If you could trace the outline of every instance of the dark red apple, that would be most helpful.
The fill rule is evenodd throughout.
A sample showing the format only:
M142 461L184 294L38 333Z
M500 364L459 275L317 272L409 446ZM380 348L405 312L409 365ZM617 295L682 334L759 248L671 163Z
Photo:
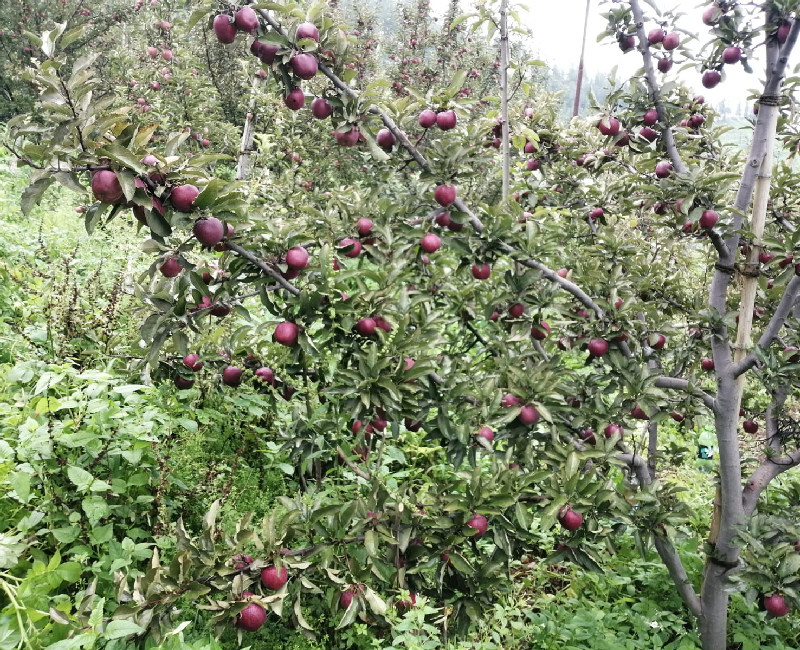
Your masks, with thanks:
M467 522L467 526L472 528L476 531L473 537L478 538L482 537L488 530L488 523L487 518L483 515L478 513L474 513L471 519Z
M449 130L455 127L457 123L457 114L452 110L447 110L437 114L436 119L436 124L438 128L444 131Z
M194 380L185 378L179 375L174 377L174 382L177 388L182 390L189 389L195 384Z
M494 432L491 428L487 426L481 427L476 435L479 437L484 439L490 443L493 442L495 436Z
M549 334L551 330L549 325L546 321L542 321L537 325L533 325L531 329L531 335L533 339L538 340L542 340L546 339Z
M620 122L616 118L608 117L600 121L597 125L598 130L605 136L616 136L620 130Z
M712 371L716 368L713 359L708 358L704 358L701 362L701 368L705 371Z
M313 116L317 119L326 119L333 113L333 107L326 99L318 97L311 102L311 111Z
M447 212L441 212L436 216L435 220L438 225L444 228L448 227L451 222L450 214Z
M204 246L209 248L214 246L222 240L224 236L224 223L215 217L197 219L193 227L193 233L199 242Z
M456 186L440 185L436 187L434 194L434 198L440 205L445 207L453 203L456 199Z
M616 435L622 436L623 432L623 428L619 425L614 423L610 423L604 428L603 433L606 438L610 438Z
M277 53L281 48L280 46L267 43L261 43L257 55L261 62L269 65L273 63L276 57Z
M740 61L742 53L741 48L734 46L730 46L725 48L722 55L722 59L723 63L728 64L734 64Z
M295 88L285 97L284 102L289 109L296 111L303 107L305 103L305 95L300 87Z
M671 163L667 161L659 161L655 167L655 175L661 179L669 177L672 173L673 167Z
M658 121L658 114L656 109L650 109L646 111L643 117L643 124L647 126L651 126L655 125Z
M237 387L241 384L243 371L242 369L235 366L228 366L222 370L222 381L226 386Z
M625 34L627 35L622 35L618 42L619 47L622 52L625 53L633 49L636 43L635 38L632 34Z
M277 325L274 335L274 340L279 343L288 347L292 347L297 344L298 336L298 328L293 322L285 321Z
M778 28L776 32L776 38L780 44L784 44L787 39L792 26L792 24L789 20L781 24Z
M431 254L435 252L440 248L442 243L440 238L436 234L432 233L428 233L424 235L420 243L421 249L427 253Z
M596 219L604 216L604 211L603 209L599 207L595 207L590 211L589 216L592 220L596 220Z
M173 278L177 276L181 273L182 269L176 257L170 256L164 261L159 270L166 278Z
M631 416L636 419L643 420L648 420L650 419L646 412L637 404L630 412Z
M663 48L668 51L676 49L680 44L680 34L676 32L670 32L663 37L662 44Z
M379 146L384 149L390 151L392 150L396 142L396 139L393 133L387 128L382 128L384 129L379 130L376 136L376 141Z
M657 64L658 70L662 73L666 74L673 66L673 59L664 57L659 59Z
M649 44L652 45L662 43L666 34L664 30L660 28L654 28L649 31L647 37Z
M339 245L339 249L346 257L351 258L358 257L362 249L362 245L358 240L354 240L350 238L345 238L340 241ZM344 251L348 248L347 252Z
M790 610L783 596L779 594L772 594L772 595L764 597L763 604L766 611L774 617L782 617L788 614Z
M650 347L655 350L659 350L663 349L667 341L666 337L662 334L659 334L650 335L649 340Z
M200 361L200 354L192 353L185 356L182 361L183 361L184 366L195 372L200 371L204 365L202 361Z
M222 303L217 303L211 308L210 313L214 316L221 318L229 315L232 309L229 305Z
M518 418L521 423L526 426L529 426L536 423L539 418L539 412L534 406L530 405L525 405L520 408L520 412Z
M341 608L345 609L349 608L355 596L354 590L349 590L341 593L340 596L339 603Z
M298 246L290 249L286 254L286 263L289 268L293 270L302 270L308 266L309 259L309 255L306 249L300 246Z
M273 566L270 566L262 570L261 575L261 584L267 589L273 591L278 591L288 582L288 573L286 567L282 567L280 570Z
M677 412L673 412L672 411L671 416L673 420L679 423L685 420L685 416Z
M607 353L609 349L609 345L607 341L602 338L597 337L593 338L589 341L588 348L590 354L595 357L602 357Z
M99 170L92 175L91 184L91 188L95 199L102 203L111 204L115 203L123 197L123 191L116 174L110 170Z
M529 171L536 171L540 168L541 164L539 160L535 159L530 159L526 162L526 166Z
M188 184L178 186L172 189L170 196L170 201L175 210L180 212L187 213L191 211L197 197L200 193L196 186Z
M708 7L703 11L702 18L703 23L709 26L713 26L716 22L721 12L720 8L719 8L716 3L713 5Z
M481 280L485 280L490 277L491 271L489 265L484 263L480 265L473 264L471 270L472 274L475 279Z
M566 529L572 531L578 530L581 526L583 521L583 515L573 510L568 506L564 506L559 512L558 518L561 525Z
M246 33L250 33L257 29L259 26L258 16L252 8L248 6L244 6L236 12L234 19L235 26L241 31Z
M429 109L424 109L420 114L418 118L418 123L424 128L430 128L437 124L437 114L433 110Z
M703 86L708 89L711 89L715 87L720 83L721 79L721 73L716 70L708 70L703 73L701 81Z
M244 630L253 632L258 630L265 622L267 618L267 612L260 604L251 602L237 615L236 622L236 627ZM243 592L242 596L247 597L254 595L250 592Z
M375 321L372 317L368 317L362 319L357 322L355 328L357 332L363 336L369 336L373 335L377 326Z
M513 303L509 308L508 313L511 318L519 318L524 315L525 309L525 305L522 303Z
M301 53L294 56L291 60L291 66L295 75L301 79L308 80L312 78L317 74L318 68L318 60L311 54L305 53Z
M234 42L237 32L236 26L230 16L222 14L215 16L213 23L213 30L219 42L225 44L230 44Z
M517 406L522 403L522 399L510 393L504 395L501 401L501 406L506 407L513 407Z
M706 229L712 229L717 223L719 219L719 215L716 211L712 210L704 210L698 222L701 228Z
M370 234L374 224L370 219L366 218L360 218L357 223L357 230L360 237L365 237Z
M752 420L747 420L743 422L743 427L744 431L750 434L754 434L758 431L759 427L758 423Z
M297 26L295 36L296 40L299 40L307 38L313 39L314 41L319 42L320 35L319 30L315 25L309 22L304 22Z
M255 371L255 375L258 379L264 383L267 383L275 387L276 381L274 372L271 368L267 367L260 367Z
M349 147L355 146L359 141L360 135L360 131L357 127L353 127L344 132L334 131L334 136L337 142L340 146Z

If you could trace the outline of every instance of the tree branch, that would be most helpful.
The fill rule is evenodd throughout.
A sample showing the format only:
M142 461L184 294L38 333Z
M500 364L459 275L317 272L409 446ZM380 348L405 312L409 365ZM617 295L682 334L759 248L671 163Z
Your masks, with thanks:
M708 231L708 235L713 245L717 251L720 258L725 258L729 257L730 253L726 244L724 240L719 233L712 229Z
M226 247L252 263L278 282L280 286L295 296L300 295L301 290L291 284L279 273L270 267L262 260L257 257L237 244L229 241L225 241Z
M341 447L337 446L337 454L341 461L358 476L366 480L371 480L371 476L365 472L356 465L349 459L344 451Z
M684 603L693 615L699 619L702 615L702 605L687 574L675 547L667 536L655 531L654 536L655 546L675 585Z
M784 293L778 306L757 343L757 347L762 350L766 350L777 336L790 313L800 292L800 277L795 275L787 284ZM738 377L755 365L757 358L754 352L751 352L731 367L734 377Z
M655 384L658 387L684 391L702 400L706 407L713 411L715 407L715 398L707 393L696 387L690 385L689 381L685 379L665 376L656 377Z

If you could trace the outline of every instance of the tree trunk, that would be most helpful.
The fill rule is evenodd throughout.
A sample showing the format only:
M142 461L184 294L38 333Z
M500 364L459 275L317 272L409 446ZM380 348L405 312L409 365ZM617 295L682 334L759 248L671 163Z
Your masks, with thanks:
M252 149L254 137L256 97L256 91L259 81L259 77L254 75L252 83L250 100L248 106L248 111L243 129L237 165L236 180L242 180L247 177L249 169L249 156Z
M508 105L508 67L509 63L508 42L508 0L501 0L500 17L500 69L502 134L502 196L503 200L508 199L510 183L510 151Z
M584 59L588 25L588 20L590 12L590 4L591 0L586 0L586 5L582 41L576 84L575 95L572 114L574 118L579 114L583 76L584 72Z

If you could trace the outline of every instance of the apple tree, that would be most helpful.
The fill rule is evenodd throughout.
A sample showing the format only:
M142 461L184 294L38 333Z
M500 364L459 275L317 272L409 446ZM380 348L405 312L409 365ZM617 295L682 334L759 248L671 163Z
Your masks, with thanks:
M130 214L153 263L135 286L144 314L136 347L148 350L138 370L156 382L173 381L183 400L196 399L198 388L235 394L243 381L270 398L279 424L273 432L293 463L299 489L259 524L246 517L233 532L217 529L215 503L198 532L176 521L177 554L117 576L115 620L128 620L157 641L181 623L175 603L193 600L219 623L254 632L271 612L312 633L303 613L305 598L322 598L344 627L357 620L385 626L388 607L413 608L420 594L447 608L446 627L463 634L508 580L509 563L527 554L597 570L602 564L600 543L612 549L626 530L658 552L689 612L704 650L726 648L730 591L744 590L774 617L785 616L798 601L799 557L791 512L759 511L760 497L771 481L800 462L791 416L800 343L795 340L800 267L794 265L796 197L790 160L773 167L775 137L795 151L799 139L786 100L798 81L786 73L799 30L796 2L775 0L758 7L721 2L705 10L710 45L698 59L668 13L645 15L638 0L611 5L606 36L643 64L632 78L612 88L595 118L560 125L554 104L538 97L508 24L515 14L504 0L443 27L497 39L499 98L464 91L471 69L403 76L360 85L358 51L372 36L347 29L324 4L208 5L172 25L185 35L204 27L230 48L247 41L293 121L325 125L326 145L354 153L363 174L318 191L276 193L267 180L231 179L213 145L185 154L188 133L178 128L152 140L161 125L112 96L96 102L92 54L72 61L58 49L61 27L47 36L55 46L27 74L41 92L37 111L9 122L9 147L33 172L22 203L26 211L56 182L94 200L83 216L88 231ZM702 575L688 575L675 544L691 514L675 485L658 478L666 453L658 432L662 421L713 420L719 454L718 485ZM766 67L748 155L724 145L713 108L666 75L676 60L696 69L708 88L721 82L726 65L749 64L757 43ZM425 48L409 65L435 69L440 55ZM555 528L556 547L541 547L541 532ZM69 614L76 630L86 625L86 609ZM744 449L760 447L758 462L744 465ZM768 395L766 412L742 409L743 394L750 409ZM407 35L413 48L426 46L416 31Z

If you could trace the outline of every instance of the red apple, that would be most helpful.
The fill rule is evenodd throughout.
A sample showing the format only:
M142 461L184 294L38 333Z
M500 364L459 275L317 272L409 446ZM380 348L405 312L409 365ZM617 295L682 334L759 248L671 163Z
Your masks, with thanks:
M290 64L295 75L301 79L308 80L314 77L318 70L318 61L312 54L304 53L299 53L292 58Z
M170 278L176 277L181 273L182 269L176 257L170 256L164 261L159 270L165 277Z
M608 342L603 339L598 337L599 338L593 338L589 341L588 348L591 355L595 357L601 357L605 355L609 350L609 346Z
M617 435L622 436L623 434L623 428L619 425L614 423L610 423L604 428L603 433L606 438L610 438Z
M493 442L495 436L494 432L491 428L487 426L481 427L476 435L479 437L484 439L490 443Z
M424 109L420 114L418 118L418 123L424 128L430 128L436 124L437 124L437 114L433 110L429 109Z
M783 596L779 594L772 594L772 595L764 597L763 603L764 607L768 613L775 617L782 617L788 614L790 610Z
M539 415L538 411L534 406L530 405L525 405L520 408L520 412L518 418L521 423L526 426L529 426L536 423L539 419Z
M234 19L235 26L241 31L247 33L251 33L259 27L258 17L255 11L249 6L245 6L236 12Z
M174 382L177 388L182 390L189 389L195 384L194 380L185 378L179 375L174 377Z
M438 128L444 131L449 130L455 127L457 122L457 114L452 110L448 110L437 114L436 119L436 124Z
M313 39L314 41L319 42L320 35L319 30L315 25L309 22L304 22L297 26L295 36L296 40L299 40L307 38Z
M309 255L306 249L300 246L298 246L290 249L286 254L286 263L289 268L293 270L302 270L308 266L309 259Z
M384 129L379 130L376 136L376 141L379 146L384 149L390 151L392 150L396 142L396 139L393 133L387 128L382 128Z
M311 102L311 111L313 116L317 119L325 119L331 115L333 111L333 107L326 99L318 97Z
M789 20L781 24L778 28L776 32L776 38L780 44L784 44L787 39L792 26L792 24Z
M434 194L434 200L442 206L447 206L453 203L456 198L456 186L440 185L436 187Z
M116 174L110 170L99 170L92 175L91 184L91 188L95 199L102 203L111 204L115 203L123 197L123 191Z
M237 387L241 384L242 378L243 370L234 366L228 366L222 370L222 381L226 386Z
M472 274L475 279L481 280L485 280L489 278L491 271L489 265L484 263L480 265L473 264L471 270Z
M666 337L662 334L659 334L650 335L649 340L650 347L655 350L659 350L663 349L667 341Z
M643 117L643 123L647 126L651 126L655 125L658 121L658 114L656 109L650 109L646 111Z
M597 125L598 130L605 136L616 136L620 130L620 122L616 118L608 117L600 121Z
M296 111L303 107L305 103L305 95L300 87L295 88L285 97L284 102L289 109Z
M478 513L474 513L471 519L467 522L467 526L472 528L476 531L473 537L478 538L482 537L488 530L488 523L487 518L483 515Z
M180 212L187 213L191 211L195 201L200 192L194 185L188 184L174 187L170 195L170 201L174 209ZM218 221L221 228L221 222Z
M271 368L267 367L260 367L255 371L255 375L258 379L264 383L267 383L275 387L276 381L274 372Z
M362 249L362 244L358 241L350 238L346 238L341 240L339 244L340 250L346 257L353 258L358 257ZM347 252L343 249L349 249Z
M288 347L292 347L297 344L298 336L298 327L292 322L288 321L284 321L277 326L273 336L275 341Z
M288 582L288 573L286 567L282 567L279 571L275 566L270 566L262 570L261 575L261 584L267 589L273 591L278 591Z
M237 32L236 26L230 16L222 14L215 16L213 23L213 30L219 42L225 44L230 44L234 42Z
M701 228L706 229L712 229L717 223L719 218L719 214L713 210L704 210L698 222Z
M636 419L643 420L648 420L650 419L646 412L637 404L630 412L631 416Z
M754 434L758 431L759 427L758 423L752 420L747 420L743 422L743 427L744 431L750 434Z
M182 361L184 365L192 371L197 372L201 370L204 365L202 361L200 361L200 354L192 353L185 356Z
M519 318L524 315L525 309L525 305L522 303L513 303L509 308L508 313L511 318Z
M193 232L198 241L205 247L212 247L223 240L224 234L224 226L221 220L213 217L197 219L193 227Z
M701 362L701 368L705 371L712 371L715 369L715 365L713 359L708 358L704 358Z
M664 30L660 28L654 28L649 31L647 37L649 44L652 45L662 43L666 34Z
M669 177L672 173L673 167L671 163L667 161L659 161L655 167L655 175L661 179Z
M720 83L721 79L721 74L716 70L708 70L703 73L701 81L703 86L708 89L711 89L715 87Z
M558 518L561 525L566 529L572 531L578 530L581 526L583 521L583 515L573 510L568 506L564 506L559 512Z
M428 233L424 235L421 241L420 246L423 251L430 254L436 252L440 248L442 243L440 238L436 234L432 233Z
M723 63L728 64L734 64L740 61L742 53L741 48L734 46L730 46L725 48L722 55L722 59Z
M357 322L355 328L357 332L363 336L370 336L374 334L377 325L374 319L370 317L361 319Z
M665 74L673 67L673 59L664 57L659 59L657 65L659 71Z
M540 321L539 325L533 325L531 329L531 335L533 339L538 340L542 340L546 339L549 334L551 330L549 325L546 321Z
M663 48L668 51L676 49L680 44L680 34L676 32L670 32L663 37L662 44Z

